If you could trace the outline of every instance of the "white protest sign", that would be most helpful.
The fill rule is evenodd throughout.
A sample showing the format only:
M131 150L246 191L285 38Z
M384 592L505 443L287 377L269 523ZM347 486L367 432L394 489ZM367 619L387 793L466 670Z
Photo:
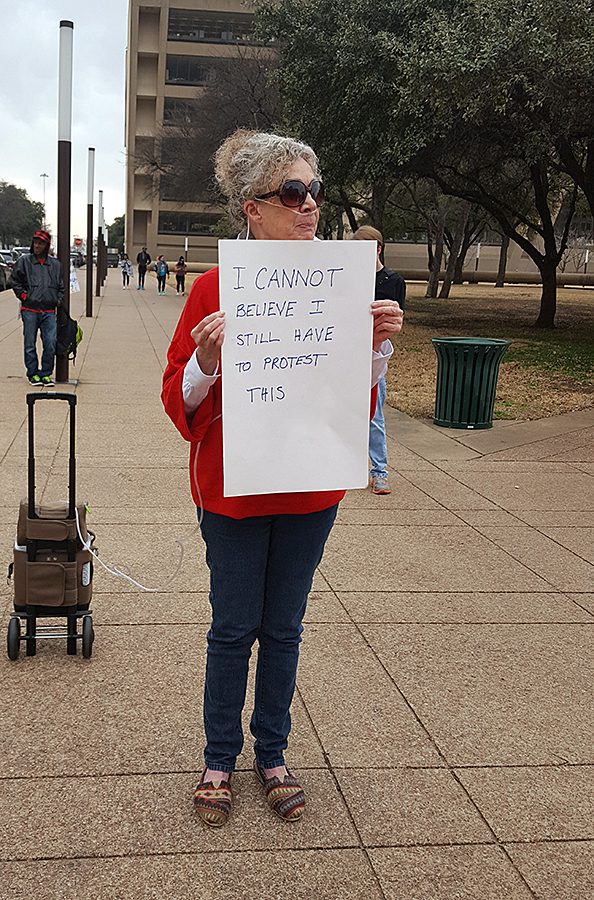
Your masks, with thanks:
M368 484L368 444L371 376L372 318L369 305L374 298L376 247L373 241L219 241L220 306L226 313L225 338L222 351L224 496L333 490L364 487Z

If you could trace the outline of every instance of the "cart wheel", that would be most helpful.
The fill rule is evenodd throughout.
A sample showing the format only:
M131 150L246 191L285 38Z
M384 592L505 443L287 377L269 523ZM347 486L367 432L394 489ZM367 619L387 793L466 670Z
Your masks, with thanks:
M7 639L7 653L10 660L14 660L18 659L20 648L20 633L21 635L20 619L16 616L12 616L8 624Z
M92 617L88 615L82 617L82 654L84 658L90 658L92 654L92 647L94 639L94 633L92 621Z

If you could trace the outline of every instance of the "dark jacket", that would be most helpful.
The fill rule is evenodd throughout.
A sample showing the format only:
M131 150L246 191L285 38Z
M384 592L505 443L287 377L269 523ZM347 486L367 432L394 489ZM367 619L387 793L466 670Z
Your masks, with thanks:
M137 256L136 261L139 268L145 270L151 262L151 258L149 252L140 251Z
M406 291L406 285L402 276L390 269L384 266L380 271L376 272L375 300L391 299L398 302L403 311L405 307Z
M62 265L57 258L49 256L41 263L32 253L20 256L13 269L11 287L24 308L35 310L51 310L62 304L64 296L64 285Z

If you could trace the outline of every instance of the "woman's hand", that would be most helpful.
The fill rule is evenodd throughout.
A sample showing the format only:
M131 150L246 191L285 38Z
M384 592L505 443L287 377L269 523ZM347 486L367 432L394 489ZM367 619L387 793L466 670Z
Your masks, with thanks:
M213 375L217 369L221 347L224 341L225 313L219 310L206 316L190 333L196 345L196 356L201 371L206 375Z
M371 311L374 318L373 335L373 350L378 351L384 341L401 331L403 322L403 312L399 305L396 301L388 300L378 300L371 303Z

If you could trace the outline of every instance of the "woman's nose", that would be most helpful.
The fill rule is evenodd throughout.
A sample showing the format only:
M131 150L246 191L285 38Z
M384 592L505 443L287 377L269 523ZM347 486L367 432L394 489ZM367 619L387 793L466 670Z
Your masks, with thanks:
M301 211L308 212L317 209L317 205L310 192L308 191L305 199L303 203L300 208Z

